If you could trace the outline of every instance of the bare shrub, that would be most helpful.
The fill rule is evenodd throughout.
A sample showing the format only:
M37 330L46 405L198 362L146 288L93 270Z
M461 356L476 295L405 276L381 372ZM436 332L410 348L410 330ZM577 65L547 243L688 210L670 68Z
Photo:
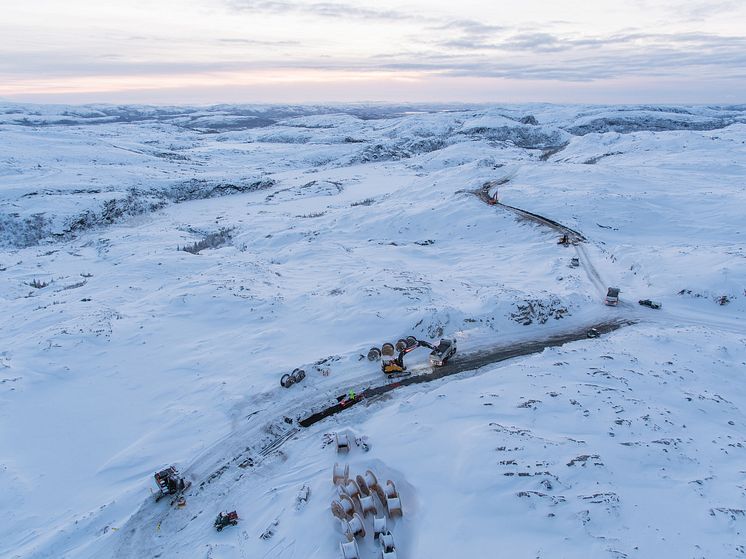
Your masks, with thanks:
M190 245L186 245L182 247L177 246L177 250L181 250L193 254L199 254L200 251L211 248L218 248L226 244L231 238L232 234L230 229L221 229L220 231L208 234L205 238Z
M47 282L35 279L28 283L29 287L30 286L37 289L41 289L47 287L52 282Z
M366 199L359 201L353 202L349 205L352 207L361 206L368 206L372 205L375 201L375 199L371 198L367 198Z

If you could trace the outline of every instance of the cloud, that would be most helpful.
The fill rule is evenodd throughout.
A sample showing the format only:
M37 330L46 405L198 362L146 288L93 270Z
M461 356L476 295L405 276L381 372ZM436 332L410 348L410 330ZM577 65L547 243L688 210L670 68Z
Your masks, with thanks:
M238 72L274 68L278 66L278 60L227 61L223 60L203 61L136 61L114 54L105 53L98 55L70 57L68 53L52 52L35 52L13 52L0 58L0 74L4 76L6 82L10 80L41 76L45 78L90 77L99 75L112 76L126 76L130 75L149 76L169 76L173 75L221 72Z
M435 31L455 31L473 38L478 37L485 37L504 32L508 29L507 27L489 24L467 19L458 19L444 22L439 25L430 28Z
M285 46L298 46L302 44L300 41L292 40L263 40L239 38L220 38L217 42L227 44L238 44L252 46L272 47Z
M305 3L280 0L226 0L227 6L231 9L244 12L267 13L282 15L292 12L328 18L343 19L371 19L395 21L410 20L424 20L424 17L397 10L384 10L360 5L337 2L321 2Z
M463 77L494 77L522 80L540 79L558 81L584 82L645 76L654 77L672 77L691 76L699 78L711 77L736 79L746 66L746 38L699 33L661 34L632 32L608 37L565 37L546 33L513 35L494 41L482 41L458 39L433 44L431 50L399 55L380 56L368 61L370 67L377 69L416 71Z
M740 61L746 50L746 37L734 36L725 36L703 33L689 33L667 34L639 32L590 37L564 36L547 33L520 33L493 40L484 38L466 37L435 42L431 45L437 50L442 49L477 56L517 53L527 56L552 54L558 62L562 60L570 61L574 55L592 55L601 59L616 57L623 66L625 57L649 56L652 62L663 53L673 54L680 57L683 64L693 57L698 57L704 63L723 68L728 66L733 60Z
M683 21L702 23L704 20L727 13L733 13L743 9L744 5L743 0L688 0L684 2L680 0L631 0L631 2L644 10L648 10L657 8L665 11L668 15L669 19Z
M381 51L365 57L338 55L321 58L297 54L291 57L269 51L262 56L246 55L233 59L220 58L198 61L142 61L126 58L116 53L103 52L99 55L71 56L64 52L8 52L0 60L0 72L10 79L27 78L41 75L50 77L110 75L169 76L204 73L247 73L271 70L291 74L295 71L310 70L315 72L384 73L392 75L398 72L460 77L583 82L644 76L674 77L681 76L732 78L742 75L746 64L746 38L721 36L703 33L661 34L631 32L607 37L567 37L546 33L521 33L490 41L477 42L461 39L424 45L418 50ZM220 42L265 46L269 42L227 37ZM303 45L289 42L288 48Z
M566 49L562 39L554 35L547 33L523 33L512 36L507 40L500 43L500 48L507 50L513 50L539 52L554 52Z

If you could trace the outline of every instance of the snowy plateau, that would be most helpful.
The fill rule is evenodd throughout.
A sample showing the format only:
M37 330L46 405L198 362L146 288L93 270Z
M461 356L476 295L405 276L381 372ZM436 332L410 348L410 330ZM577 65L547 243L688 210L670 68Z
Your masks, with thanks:
M403 515L387 520L398 558L746 558L746 106L386 106L382 105L161 107L16 105L0 104L0 557L16 558L263 558L294 559L343 557L344 528L329 506L341 497L331 480L334 463L396 483ZM436 344L443 337L457 340L458 351L445 366L431 369L424 348L405 357L411 376L388 380L367 350L409 336ZM155 499L154 473L173 464L190 484L181 503ZM369 513L356 543L360 559L381 557ZM239 523L219 532L212 525L218 513L236 510ZM299 367L306 378L285 389L279 379ZM621 288L619 306L604 305L607 287ZM349 453L337 453L334 435L350 438ZM640 306L644 298L662 303L660 310ZM378 516L387 512L374 494Z

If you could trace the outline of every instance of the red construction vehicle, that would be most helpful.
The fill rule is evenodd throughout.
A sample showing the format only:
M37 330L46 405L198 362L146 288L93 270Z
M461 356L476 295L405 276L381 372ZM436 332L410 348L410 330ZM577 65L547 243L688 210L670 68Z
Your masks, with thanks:
M226 513L220 512L215 520L214 525L217 531L220 532L226 527L231 525L235 527L238 523L239 518L236 511Z

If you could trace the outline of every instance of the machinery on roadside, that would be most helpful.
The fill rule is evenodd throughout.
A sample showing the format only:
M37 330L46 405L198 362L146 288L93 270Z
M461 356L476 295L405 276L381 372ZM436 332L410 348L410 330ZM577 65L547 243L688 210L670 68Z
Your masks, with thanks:
M560 237L557 242L558 245L562 245L566 247L573 246L578 244L578 240L577 235L565 232Z
M648 307L652 309L660 309L662 305L660 302L655 301L648 299L643 299L638 301L639 305Z
M456 353L457 347L455 339L441 339L438 345L433 348L429 357L430 364L436 366L442 366Z
M301 381L305 378L306 374L304 370L299 368L295 368L291 373L284 374L281 378L280 383L282 387L287 388Z
M605 298L604 303L609 306L617 306L619 302L619 297L620 289L615 287L608 287L607 294Z
M397 341L396 345L389 343L384 343L380 349L376 347L371 348L368 353L368 359L372 361L381 359L382 372L389 377L403 376L408 374L403 358L409 353L420 347L431 349L429 361L432 366L443 366L456 353L457 347L455 339L441 339L437 346L423 340L419 340L413 336L408 337ZM397 350L398 354L394 356Z
M226 513L220 512L217 517L214 523L214 526L218 532L221 532L225 527L230 526L237 526L239 518L236 511L227 512Z
M154 474L155 480L159 488L159 492L155 495L156 502L166 496L174 496L173 502L178 501L182 493L191 486L191 482L185 480L179 473L173 465Z

